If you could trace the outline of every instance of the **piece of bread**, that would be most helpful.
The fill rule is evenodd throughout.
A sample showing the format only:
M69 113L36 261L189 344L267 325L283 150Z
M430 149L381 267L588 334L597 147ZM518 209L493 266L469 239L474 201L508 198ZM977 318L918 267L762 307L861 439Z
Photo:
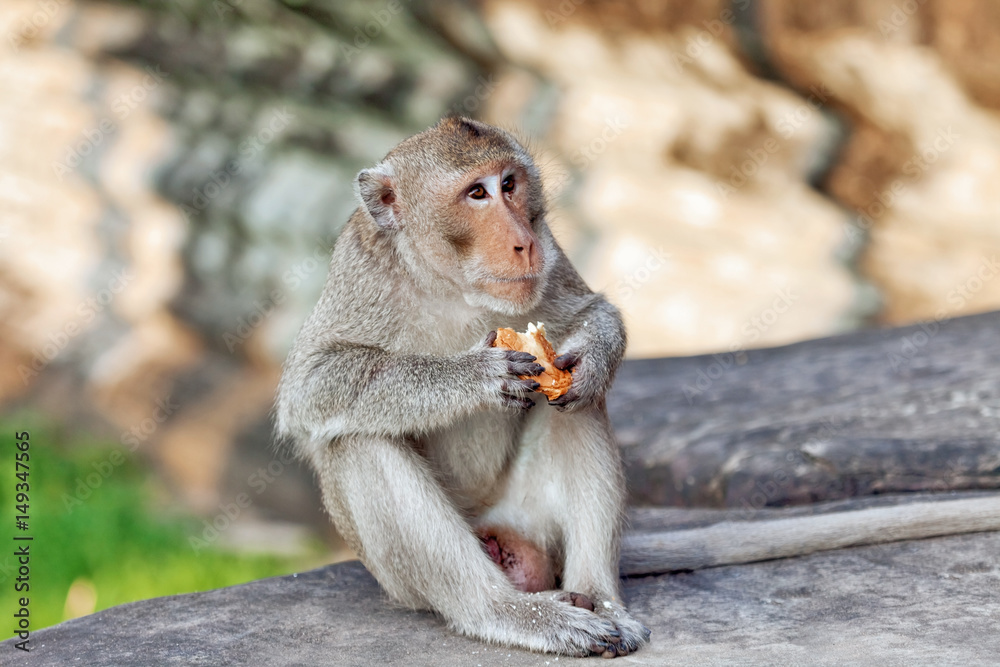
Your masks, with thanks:
M532 378L541 385L538 391L544 394L550 400L560 397L568 391L572 383L572 376L571 372L558 369L554 366L554 361L557 356L552 346L546 338L543 323L529 324L525 333L519 333L509 328L497 328L497 337L493 347L500 347L512 350L526 352L535 356L538 364L542 365L545 369L539 376L520 376L524 379Z

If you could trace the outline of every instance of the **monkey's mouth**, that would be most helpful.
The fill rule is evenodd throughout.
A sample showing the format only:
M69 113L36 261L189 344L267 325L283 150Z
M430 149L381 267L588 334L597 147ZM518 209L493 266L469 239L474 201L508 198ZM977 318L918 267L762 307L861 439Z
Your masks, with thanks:
M485 280L488 282L503 284L509 284L530 283L535 281L540 277L536 274L529 274L529 275L511 278L499 277L492 277Z

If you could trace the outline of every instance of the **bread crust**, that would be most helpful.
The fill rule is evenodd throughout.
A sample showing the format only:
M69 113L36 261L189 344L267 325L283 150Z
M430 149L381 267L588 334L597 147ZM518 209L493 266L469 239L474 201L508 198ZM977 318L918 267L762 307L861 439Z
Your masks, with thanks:
M554 361L557 355L554 349L545 336L545 332L543 323L528 324L528 331L520 333L508 328L497 328L497 336L494 346L512 350L526 352L536 357L536 362L544 367L544 371L536 376L520 376L524 379L533 379L541 385L537 391L544 394L550 400L560 397L568 391L572 383L572 375L570 371L560 370L554 366Z

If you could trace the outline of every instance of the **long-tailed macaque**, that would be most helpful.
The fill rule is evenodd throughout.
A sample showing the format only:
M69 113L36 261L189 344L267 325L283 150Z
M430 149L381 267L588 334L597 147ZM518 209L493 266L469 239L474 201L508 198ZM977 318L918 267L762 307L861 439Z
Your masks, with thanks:
M391 597L410 607L435 609L457 631L491 642L571 655L627 655L648 641L649 631L626 611L620 595L618 566L625 497L621 459L607 417L604 399L626 347L625 329L618 311L582 281L549 231L539 170L525 149L506 131L467 118L450 118L396 146L378 165L360 172L355 183L359 204L336 244L325 290L289 354L277 396L277 429L312 463L319 477L325 506L343 536ZM492 347L498 326L523 330L534 321L542 322L559 356L555 365L574 374L570 391L549 403L528 377L542 372L532 355Z

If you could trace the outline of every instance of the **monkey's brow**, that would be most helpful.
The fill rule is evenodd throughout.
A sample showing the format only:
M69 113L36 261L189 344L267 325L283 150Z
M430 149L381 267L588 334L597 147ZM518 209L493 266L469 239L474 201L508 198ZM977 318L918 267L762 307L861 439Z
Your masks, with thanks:
M500 136L481 135L471 140L467 137L451 136L441 143L439 149L443 158L452 165L461 169L468 169L487 164L518 163L523 162L523 151L513 145L505 138Z

